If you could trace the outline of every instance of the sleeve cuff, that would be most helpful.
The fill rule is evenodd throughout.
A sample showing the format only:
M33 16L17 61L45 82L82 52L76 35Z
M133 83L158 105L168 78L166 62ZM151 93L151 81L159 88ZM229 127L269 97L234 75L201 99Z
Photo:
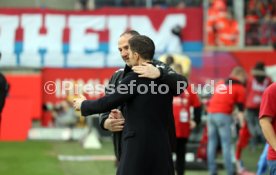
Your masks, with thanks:
M81 104L80 109L81 115L83 116L87 116L89 115L88 112L89 107L88 109L89 105L87 108L87 100L84 100Z

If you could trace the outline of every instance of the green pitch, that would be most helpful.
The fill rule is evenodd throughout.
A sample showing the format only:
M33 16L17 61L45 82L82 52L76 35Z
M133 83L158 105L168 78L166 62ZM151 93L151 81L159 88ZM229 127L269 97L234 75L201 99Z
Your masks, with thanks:
M34 141L27 141L25 142L0 142L0 174L15 175L87 175L115 175L116 170L114 165L114 161L62 161L58 160L58 155L86 156L105 155L113 155L113 149L111 141L103 141L103 148L99 150L84 150L81 145L77 142L64 142ZM247 150L243 153L244 162L247 168L252 171L256 171L256 167L257 161L261 151L261 148L258 148L256 152L252 153L251 151ZM208 175L207 171L187 171L187 175Z

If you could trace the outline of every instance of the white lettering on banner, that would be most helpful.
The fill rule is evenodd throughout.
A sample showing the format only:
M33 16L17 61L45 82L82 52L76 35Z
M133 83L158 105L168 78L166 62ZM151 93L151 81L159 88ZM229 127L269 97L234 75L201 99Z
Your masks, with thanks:
M118 53L118 57L119 56L118 47L117 45L120 34L124 32L128 26L128 20L127 16L109 16L107 22L107 26L109 30L109 52L114 53Z
M122 33L125 31L129 24L128 23L128 17L124 15L120 15L116 16L109 16L107 19L107 27L109 30L109 39L108 48L109 52L107 56L106 57L107 62L106 63L107 66L120 66L124 65L124 63L120 56L119 51L118 53L118 48L117 43L118 45L118 39L121 33Z
M71 29L70 42L70 47L71 45L70 51L73 52L83 52L86 50L98 50L99 48L99 34L95 32L93 33L87 33L87 29L92 29L96 31L102 31L105 29L105 25L106 17L104 16L70 16L69 19L69 28Z
M130 16L130 26L134 29L138 31L151 37L155 43L156 47L156 52L163 52L167 51L171 52L175 52L175 48L177 47L177 52L182 49L180 49L179 38L172 34L171 29L177 25L184 27L186 26L186 16L185 16L181 14L175 14L173 15L167 15L160 27L158 31L155 30L150 20L147 16ZM173 45L170 48L170 50L167 50L169 45Z
M21 53L20 64L22 66L35 67L39 67L44 65L49 66L59 67L60 65L63 66L63 58L61 58L63 42L62 43L63 30L65 26L65 15L45 15L45 28L43 29L42 19L42 15L27 15L22 15L22 26L24 30L23 52ZM41 53L40 55L38 51L45 52L45 54L43 54L44 62L43 62ZM48 63L51 61L52 63Z
M174 26L178 25L186 27L186 18L185 14L168 14L158 29L154 29L152 22L148 16L144 15L68 15L68 26L70 30L69 35L69 43L63 43L64 29L66 26L66 16L62 14L61 15L47 14L43 18L42 14L23 14L20 18L15 15L0 15L0 49L9 54L15 51L19 56L21 66L29 66L34 67L47 66L60 67L67 66L72 67L76 66L83 67L100 67L108 65L111 66L117 66L124 65L117 50L117 43L119 35L128 28L136 30L143 34L150 36L154 41L156 45L156 53L160 54L166 52L177 52L181 51L181 45L177 36L173 35L171 30ZM23 29L23 42L23 49L17 49L18 46L15 43L16 30L19 25L19 19L21 19L21 25ZM108 31L105 37L108 43L104 43L100 42L100 33L104 31Z
M3 57L3 59L1 61L0 66L5 66L9 67L18 65L17 64L17 61L15 53L9 53L1 52Z
M7 53L13 53L14 51L14 45L16 29L17 29L19 23L19 19L17 15L0 15L0 49L3 53L4 51Z
M45 21L46 33L39 33L43 26L42 25L42 15L22 15L22 26L24 29L24 41L23 48L24 52L28 52L35 53L39 51L41 49L46 49L47 53L52 52L62 52L62 48L63 42L62 43L63 30L65 26L65 16L63 15L46 15L45 17Z

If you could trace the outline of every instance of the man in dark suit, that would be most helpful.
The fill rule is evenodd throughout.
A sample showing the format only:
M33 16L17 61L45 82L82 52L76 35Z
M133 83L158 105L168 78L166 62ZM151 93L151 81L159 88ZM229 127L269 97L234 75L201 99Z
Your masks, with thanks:
M93 114L105 112L123 104L125 105L124 109L125 125L122 134L122 153L117 175L173 175L174 171L171 154L171 147L169 141L168 129L167 124L172 111L172 106L173 94L168 85L164 84L158 79L139 78L137 73L131 71L125 75L125 76L113 93L97 100L85 100L82 98L75 99L74 102L75 109L80 109L83 116L87 116ZM153 41L149 38L145 36L140 35L138 36L133 36L129 41L129 48L130 46L129 57L126 63L132 66L141 65L147 62L151 62L154 54L155 48ZM112 91L115 89L109 89Z
M184 91L181 89L177 89L177 82L183 82L187 84L187 79L183 76L177 73L164 63L157 60L151 60L155 65L145 63L141 66L136 66L131 69L132 66L128 63L129 57L129 51L128 40L134 36L141 35L137 31L133 30L129 30L121 34L118 43L118 49L122 58L126 63L125 69L120 69L115 72L112 76L109 82L109 85L113 85L116 87L126 74L133 69L133 71L139 74L143 77L154 79L159 78L164 84L168 84L171 90L174 95L178 95ZM111 131L113 134L113 139L115 154L118 161L120 160L121 150L121 138L122 132L124 125L124 119L123 115L125 115L120 112L123 111L123 106L119 106L118 109L107 112L100 115L100 125L102 129ZM172 149L175 149L176 141L174 122L173 114L169 114L169 119L167 125L169 129L170 142ZM105 94L110 94L107 90Z

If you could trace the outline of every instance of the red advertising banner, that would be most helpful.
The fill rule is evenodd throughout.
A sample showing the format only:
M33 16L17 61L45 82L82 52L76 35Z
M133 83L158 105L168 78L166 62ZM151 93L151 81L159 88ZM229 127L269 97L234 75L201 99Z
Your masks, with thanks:
M7 141L23 141L27 139L28 132L32 125L32 119L41 119L42 113L42 107L41 74L7 74L6 77L8 82L10 86L9 92L3 111L2 115L2 119L0 129L1 127L1 133L0 140Z
M4 107L1 124L0 130L1 129L0 141L25 141L27 138L29 129L31 128L32 124L32 115L34 107L34 106L41 105L41 103L37 104L34 105L33 101L31 99L19 98L9 98L6 100L5 109ZM38 108L41 110L41 107Z
M42 70L42 92L43 90L42 96L44 107L46 107L45 111L43 113L41 120L41 125L46 127L51 125L52 121L52 114L49 112L46 106L50 103L54 105L60 102L69 97L71 101L75 97L81 94L85 95L89 99L96 99L104 95L104 91L105 85L107 85L112 75L119 68L97 68L89 69L85 68L81 69L72 69L66 68L68 69L54 68L46 68Z
M41 82L41 75L39 74L19 74L17 75L9 74L7 75L6 76L7 80L10 86L9 92L8 99L13 99L13 100L10 101L17 101L15 100L14 99L22 99L29 100L32 107L30 117L34 119L38 119L41 117L42 107L42 103ZM14 109L10 111L12 115L15 111ZM12 116L16 118L16 115L15 114ZM15 106L20 107L17 105L12 105Z
M102 96L104 92L104 87L109 81L112 75L119 68L105 68L83 69L68 69L50 68L46 68L42 70L42 76L43 98L43 103L49 102L54 103L62 100L70 96L76 96L82 92L87 98L92 99L98 98Z

